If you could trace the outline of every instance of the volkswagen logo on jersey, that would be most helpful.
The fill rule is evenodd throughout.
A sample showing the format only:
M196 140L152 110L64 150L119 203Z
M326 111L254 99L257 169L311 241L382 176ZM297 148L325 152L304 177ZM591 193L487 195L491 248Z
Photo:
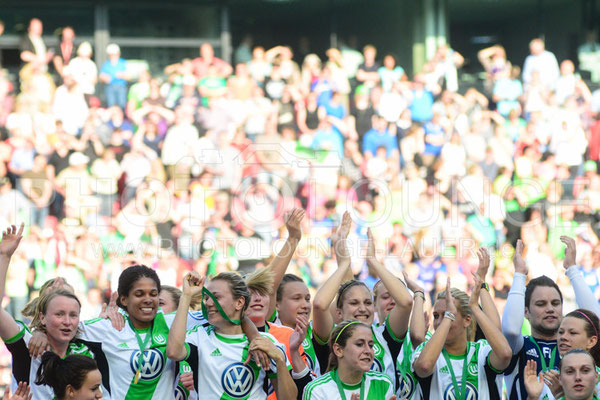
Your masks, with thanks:
M478 400L478 392L475 386L472 383L468 382L467 383L466 391L464 400ZM455 395L454 386L455 385L451 384L445 389L443 400L458 400ZM459 391L462 390L461 383L459 386Z
M478 374L478 366L476 363L472 363L468 365L468 370L469 374L473 376L477 376Z
M250 393L255 381L255 377L251 368L241 363L233 363L226 368L221 377L221 382L224 392L229 396L235 399L241 399L245 397Z
M371 371L382 372L383 372L383 368L381 362L376 358L375 357L373 363L371 367Z
M401 380L400 385L398 389L397 394L398 395L397 400L402 400L411 399L415 392L416 386L413 378L410 374L406 374L404 380Z
M150 349L144 352L142 364L140 368L140 380L153 380L160 376L165 364L165 360L163 355L158 349ZM132 352L130 359L130 365L131 369L134 374L137 372L137 369L140 352L137 350Z
M182 387L178 386L176 386L175 390L175 394L174 399L177 400L187 400L187 395Z
M312 345L311 344L307 338L306 338L302 341L302 345L304 349L308 348Z

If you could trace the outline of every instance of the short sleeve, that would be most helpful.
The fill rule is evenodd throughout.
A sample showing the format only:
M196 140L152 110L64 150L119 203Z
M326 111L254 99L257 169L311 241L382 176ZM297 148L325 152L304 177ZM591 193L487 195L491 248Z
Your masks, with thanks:
M79 338L83 340L97 342L102 342L106 340L108 335L109 330L107 324L112 328L110 320L99 318L83 321L79 323Z

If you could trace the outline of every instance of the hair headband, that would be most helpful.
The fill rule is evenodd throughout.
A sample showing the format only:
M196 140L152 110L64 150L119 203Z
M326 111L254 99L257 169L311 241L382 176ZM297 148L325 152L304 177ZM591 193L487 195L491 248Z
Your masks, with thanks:
M360 321L352 321L346 324L340 331L336 337L333 343L336 344L340 336L347 327L354 324L361 323Z
M598 339L600 340L600 336L598 335L598 331L596 326L595 325L587 315L581 311L577 310L573 311L581 315L591 324L594 329L595 334Z

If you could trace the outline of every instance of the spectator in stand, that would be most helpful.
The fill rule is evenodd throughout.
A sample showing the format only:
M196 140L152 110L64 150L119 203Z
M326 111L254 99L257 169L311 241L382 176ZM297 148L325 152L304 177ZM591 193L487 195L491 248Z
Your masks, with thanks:
M227 85L230 93L233 98L239 100L243 101L247 100L252 97L253 90L256 86L256 82L252 78L248 69L247 65L243 63L238 63L235 68L235 75L230 77L227 82Z
M563 105L568 98L573 96L586 102L591 102L592 95L588 87L579 74L575 74L575 66L571 60L563 60L560 65L560 76L556 82L555 93L558 104Z
M510 69L510 65L506 58L506 50L500 45L495 45L483 49L478 52L478 58L483 67L486 72L486 82L485 87L487 91L491 91L493 88L497 80L504 74L507 69Z
M401 66L397 65L396 58L391 54L387 54L383 60L383 66L378 69L378 73L380 78L381 85L385 93L386 92L390 92L395 83L399 82L404 79L406 79L406 75L404 70Z
M131 119L134 112L142 106L142 102L149 96L150 92L150 84L151 76L149 70L144 70L139 73L137 82L131 85L129 89L127 98L126 115Z
M420 123L425 123L433 118L433 113L434 95L440 92L434 93L426 88L426 79L424 75L420 74L415 76L413 85L412 96L410 106L412 121Z
M264 82L267 77L270 76L272 67L271 63L268 62L265 51L263 47L258 46L253 49L252 54L252 59L247 63L250 74L260 87L264 87Z
M493 90L493 99L496 104L496 109L503 117L507 117L510 111L514 109L520 109L519 99L523 94L523 87L519 79L520 73L520 69L517 65L511 68L509 63L504 69L496 74L496 81Z
M554 89L557 80L559 76L559 68L558 63L554 54L546 50L544 41L539 38L535 38L529 43L530 53L525 60L523 68L523 82L528 85L532 80L532 75L534 71L538 71L540 82L545 88L550 90Z
M55 54L50 50L48 50L42 37L43 29L42 22L36 18L30 19L27 35L22 38L20 45L20 57L23 62L31 64L33 68L45 71L47 70L47 65Z
M63 130L71 135L78 136L88 116L88 106L83 93L75 80L70 66L63 67L62 73L64 83L56 91L53 106L53 113L58 120L62 121Z
M399 155L398 142L395 136L389 132L387 122L383 117L375 115L372 120L373 122L372 129L365 134L363 138L363 150L365 157L367 160L375 156L378 148L382 145L386 150L386 156L389 158L399 159Z
M372 88L376 86L380 81L380 77L379 72L380 64L376 62L376 58L377 52L376 48L372 45L366 45L363 49L364 62L360 65L356 74L356 78L359 84L363 84L368 88Z
M209 72L209 67L213 66L215 68L214 75L224 79L231 74L233 70L231 66L226 62L214 56L214 50L211 44L205 43L200 46L200 56L196 58L192 61L193 65L193 72L199 80L207 76Z
M120 57L121 54L119 46L116 44L112 43L107 46L106 51L108 56L108 60L104 62L100 71L100 81L106 85L105 90L106 102L108 107L117 106L124 110L127 103L127 82L129 78L127 74L127 70L126 61Z
M77 49L77 57L73 58L69 63L69 67L74 80L76 81L79 88L86 98L87 101L95 92L95 87L98 77L98 72L95 62L91 59L92 53L92 45L88 42L82 42Z
M54 55L53 59L54 67L58 74L62 77L63 75L63 68L67 66L74 57L75 59L76 50L74 41L75 39L75 33L72 27L67 26L67 27L62 28L61 32L59 36L59 43L57 47L54 51Z
M31 208L31 223L39 226L43 226L47 216L49 215L49 206L53 193L53 187L46 168L47 164L47 159L45 155L39 154L35 156L32 168L22 175L21 183L23 192L33 204Z

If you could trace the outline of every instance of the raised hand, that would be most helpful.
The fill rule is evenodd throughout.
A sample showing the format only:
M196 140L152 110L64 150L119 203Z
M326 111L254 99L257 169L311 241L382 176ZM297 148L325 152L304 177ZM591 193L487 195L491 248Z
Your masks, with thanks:
M289 342L290 348L290 352L298 352L301 344L306 337L309 323L307 317L303 316L298 316L296 320L296 326L294 330L290 336Z
M474 307L480 308L479 307L479 298L483 281L481 277L476 273L473 273L472 276L473 276L474 284L473 288L469 302L469 307L473 308Z
M371 259L372 260L376 260L376 251L374 238L372 232L370 228L368 228L367 231L368 242L367 247L366 256L367 260Z
M0 256L11 257L18 246L22 238L23 228L24 230L24 224L22 223L17 231L16 225L12 225L6 229L2 234L2 239L0 243Z
M536 373L537 369L537 363L533 360L528 360L524 370L524 384L528 394L528 398L535 399L539 398L543 390L544 386L543 373L540 372L539 377Z
M560 375L556 370L549 370L543 373L543 378L546 384L550 389L553 395L556 399L563 397L563 389L559 379Z
M19 382L17 389L14 394L10 397L8 386L6 389L3 396L2 400L31 400L34 393L30 393L30 386L25 382Z
M418 292L422 292L424 295L424 288L423 288L414 281L409 278L407 273L403 269L402 273L406 284L408 289L414 293Z
M566 269L576 264L576 244L574 239L570 237L566 236L561 236L559 240L566 245L565 254L563 265L565 269Z
M477 254L479 261L479 265L476 273L480 277L482 281L485 281L490 265L490 256L488 250L482 247L478 250Z
M258 350L262 351L267 354L268 357L274 360L284 357L284 353L278 348L275 345L271 340L265 337L261 336L254 339L250 344L249 351L254 351Z
M524 246L522 240L518 239L513 257L513 262L515 269L515 273L521 273L527 275L528 271L528 268L524 259L523 258L523 252Z
M205 280L205 277L200 276L196 271L189 272L184 278L182 290L183 294L192 297L201 293L202 291Z
M352 221L349 212L346 211L343 215L341 225L337 228L332 229L331 240L336 256L337 257L349 258L349 254L346 241L350 230Z
M456 305L453 297L451 293L451 279L449 276L447 279L446 292L445 300L446 306L446 307L445 311L448 312L452 313L456 315L457 311Z
M285 219L285 224L290 238L301 239L302 235L301 227L301 223L305 215L305 210L300 208L296 208L286 214Z
M117 302L118 295L117 291L113 291L107 308L106 309L106 314L105 318L110 319L112 325L117 331L121 331L125 325L125 321L123 315L119 312L119 308Z

